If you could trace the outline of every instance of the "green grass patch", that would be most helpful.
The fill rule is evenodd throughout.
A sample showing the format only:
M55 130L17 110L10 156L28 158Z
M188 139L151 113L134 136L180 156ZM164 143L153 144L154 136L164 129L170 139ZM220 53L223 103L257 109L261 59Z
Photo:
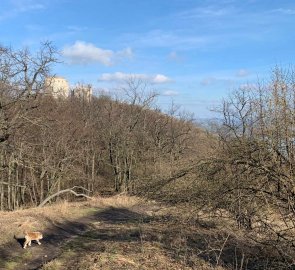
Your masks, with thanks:
M9 270L13 270L16 269L16 268L18 264L18 262L14 261L8 261L10 262L6 262L5 265L5 269Z

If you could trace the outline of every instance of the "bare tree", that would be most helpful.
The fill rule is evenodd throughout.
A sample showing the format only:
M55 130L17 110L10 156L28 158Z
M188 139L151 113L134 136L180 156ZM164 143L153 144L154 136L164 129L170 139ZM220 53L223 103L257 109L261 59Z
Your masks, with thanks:
M11 48L0 48L0 55L0 143L0 165L2 169L2 178L8 179L7 184L2 184L0 188L1 192L1 209L5 204L10 210L18 205L20 201L24 201L24 192L25 188L24 179L20 179L20 171L23 166L22 162L24 146L23 141L17 141L19 133L23 133L25 127L27 123L33 124L37 123L36 119L29 118L31 111L38 107L38 101L32 94L37 93L43 88L45 78L50 72L51 65L57 63L57 53L53 45L49 42L44 42L36 53L31 53L28 49L14 50Z
M42 43L39 50L32 54L28 48L18 50L14 50L11 48L7 48L3 50L1 54L2 62L4 63L1 77L10 82L10 84L14 85L18 94L21 95L25 94L30 95L38 92L43 89L44 85L45 78L50 75L51 68L53 64L58 63L58 53L54 46L53 46L51 42L47 41Z
M224 100L222 106L219 110L223 117L223 122L217 130L219 137L220 147L211 161L211 165L205 169L205 175L214 180L211 186L215 198L221 199L212 201L217 207L221 207L230 211L236 219L239 226L252 229L255 222L255 228L264 231L270 241L277 241L277 245L285 246L285 252L278 251L279 255L289 260L292 253L293 235L295 228L294 172L295 158L294 145L295 129L294 125L295 105L295 74L292 69L286 70L275 68L269 81L263 84L259 82L255 85L250 85L246 88L241 88L234 92L229 98ZM275 217L281 217L272 223L268 222Z

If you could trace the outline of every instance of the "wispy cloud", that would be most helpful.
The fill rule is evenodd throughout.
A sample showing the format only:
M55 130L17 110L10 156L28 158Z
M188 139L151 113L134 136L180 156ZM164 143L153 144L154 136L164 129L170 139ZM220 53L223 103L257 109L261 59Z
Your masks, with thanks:
M73 25L69 25L68 27L67 25L67 30L74 32L80 32L88 30L88 27L82 26Z
M250 72L248 70L244 69L241 69L237 71L235 75L237 77L246 77L250 75Z
M201 80L200 83L203 86L208 86L220 83L223 83L228 84L233 83L233 79L227 78L223 78L211 76L207 77L206 77Z
M127 44L132 44L132 47L137 47L142 48L146 47L155 48L171 48L171 54L168 58L172 60L177 58L177 51L180 50L202 49L206 50L232 46L238 42L258 40L265 41L263 37L274 30L269 28L275 19L279 23L283 18L283 16L277 16L277 14L271 13L266 10L261 10L254 11L250 9L243 9L241 5L237 3L239 1L217 1L213 4L200 6L171 14L160 21L159 28L150 29L144 32L132 33L126 33L122 35L120 41ZM292 14L294 9L278 9L276 12ZM168 27L171 20L176 27L174 28ZM273 35L269 34L270 38Z
M279 13L287 15L295 15L295 9L289 8L280 8L271 10L270 9L270 13Z
M44 9L45 7L45 3L42 1L37 1L40 3L36 3L36 1L32 0L12 0L11 2L15 8L13 9L16 11L21 12L25 12L33 10Z
M180 94L176 91L172 90L167 90L163 92L162 95L165 96L176 96Z
M243 83L245 84L240 84L239 87L240 89L251 90L255 89L255 90L259 88L259 85L256 83Z
M24 13L36 10L41 10L46 8L46 6L43 1L39 1L39 3L36 3L36 1L30 0L11 0L10 3L10 8L1 12L0 10L0 21L1 21L12 18L19 15L20 13Z
M290 15L295 14L295 11L290 4L288 8L280 8L274 9L272 5L252 3L248 0L245 2L249 2L247 6L239 1L227 0L221 0L219 1L197 1L186 9L172 12L169 15L159 18L157 24L152 24L154 27L145 28L141 31L128 33L123 33L118 39L121 43L130 45L134 48L146 49L147 48L167 48L171 51L171 55L167 56L169 60L177 60L177 51L200 50L209 51L232 47L239 48L243 48L247 42L251 47L256 42L264 43L268 40L272 40L275 34L282 30L281 26L285 25L286 14ZM257 9L252 8L257 5ZM273 27L275 21L275 27Z
M168 55L168 59L175 62L181 62L185 59L180 55L179 54L179 53L175 51L171 51Z
M198 35L186 34L182 31L176 32L178 31L166 31L162 29L156 29L143 33L134 33L124 34L122 37L123 42L130 43L134 46L139 47L171 47L177 49L182 49L203 47L213 42L212 37L207 35Z
M284 23L287 15L295 15L295 8L291 7L274 9L270 8L257 8L257 11L250 8L246 8L238 1L219 1L203 1L203 4L196 5L196 8L192 8L172 14L170 18L177 26L173 32L164 32L163 29L147 33L148 40L145 42L149 46L149 37L154 44L166 45L175 49L175 46L180 46L182 50L195 48L214 49L222 47L228 47L243 41L249 42L254 40L264 42L267 38L272 39L275 32L279 29L271 26L275 21L277 26ZM157 36L161 40L159 42Z
M104 73L99 77L99 81L114 82L120 82L125 81L131 79L138 79L143 80L149 82L153 84L162 84L167 83L172 81L170 78L162 74L150 75L148 74L132 73L114 72L116 73Z
M117 56L121 58L125 58L132 59L134 56L134 54L131 48L129 47L126 48L117 52Z
M226 7L219 5L210 5L208 6L199 7L192 9L184 11L183 11L177 14L178 18L188 20L193 19L206 18L211 17L209 18L214 18L218 17L227 16L232 13L236 10L231 6L230 7Z
M206 86L210 85L216 82L217 80L217 78L213 77L205 77L207 78L203 78L200 83L202 84L200 85Z
M39 24L28 24L24 25L24 27L27 31L34 32L42 31L43 30L43 26L42 26Z
M120 51L115 52L115 51L107 49L103 49L95 46L94 44L81 41L76 41L73 45L69 45L64 47L62 51L63 56L67 58L70 64L83 64L100 63L104 65L109 66L115 63L119 59L130 58L134 55L131 48L126 48Z

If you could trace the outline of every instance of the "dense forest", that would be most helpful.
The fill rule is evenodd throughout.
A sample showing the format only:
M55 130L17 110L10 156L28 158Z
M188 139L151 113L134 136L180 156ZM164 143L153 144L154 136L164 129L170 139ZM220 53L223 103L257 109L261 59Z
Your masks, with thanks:
M92 195L119 192L135 194L175 204L186 203L211 211L223 210L235 221L238 227L259 243L271 249L281 262L291 262L294 254L295 196L295 141L295 74L292 69L284 70L277 67L273 69L269 80L239 88L221 102L220 107L215 109L220 113L220 121L211 124L209 132L198 127L191 116L172 107L169 112L164 113L153 106L157 95L146 82L135 79L128 80L121 86L118 96L96 95L89 101L74 97L56 99L44 92L44 79L50 75L52 65L58 62L57 53L51 43L44 43L34 55L28 49L16 50L0 47L0 210L13 210L22 207L41 205L49 197L64 190L70 190L77 194ZM70 198L71 194L65 193Z

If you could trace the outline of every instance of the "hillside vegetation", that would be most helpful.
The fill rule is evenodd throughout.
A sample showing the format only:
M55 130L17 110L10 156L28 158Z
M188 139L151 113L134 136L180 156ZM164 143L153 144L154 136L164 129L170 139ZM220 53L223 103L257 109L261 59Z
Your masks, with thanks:
M114 98L105 95L95 96L89 101L75 97L57 99L44 92L44 79L48 76L49 66L54 60L54 52L51 44L44 44L39 54L33 56L27 51L11 51L7 49L2 52L3 66L1 71L0 142L1 181L0 185L0 208L10 210L29 205L36 206L43 202L47 197L62 190L76 186L90 194L104 191L137 193L144 186L163 177L170 177L189 164L189 160L195 160L205 154L207 138L205 132L195 126L188 114L178 112L172 108L170 113L164 114L151 108L155 95L144 81L130 79L118 91L118 97Z
M202 258L207 251L213 265L224 265L230 269L288 269L294 264L294 203L295 189L294 176L295 154L294 140L295 124L295 73L291 70L274 69L269 80L238 89L222 102L219 111L222 119L207 132L197 126L189 114L181 113L172 106L169 112L164 113L154 107L156 95L144 81L133 79L126 81L118 90L118 96L94 95L90 101L75 97L56 99L44 92L44 80L50 73L50 66L57 62L56 53L51 43L44 43L37 54L32 54L27 50L0 48L0 210L11 210L38 206L63 199L73 200L77 194L86 197L118 193L123 193L153 199L182 210L188 215L185 222L181 223L184 228L198 217L209 214L211 219L226 219L225 227L238 233L244 239L250 239L248 243L218 229L211 235L207 233L199 254ZM219 245L219 252L212 260L210 243L205 244L210 237ZM236 263L222 255L227 248L235 255ZM268 251L259 258L251 251L251 247ZM185 238L195 238L186 234ZM188 259L185 265L190 266Z

